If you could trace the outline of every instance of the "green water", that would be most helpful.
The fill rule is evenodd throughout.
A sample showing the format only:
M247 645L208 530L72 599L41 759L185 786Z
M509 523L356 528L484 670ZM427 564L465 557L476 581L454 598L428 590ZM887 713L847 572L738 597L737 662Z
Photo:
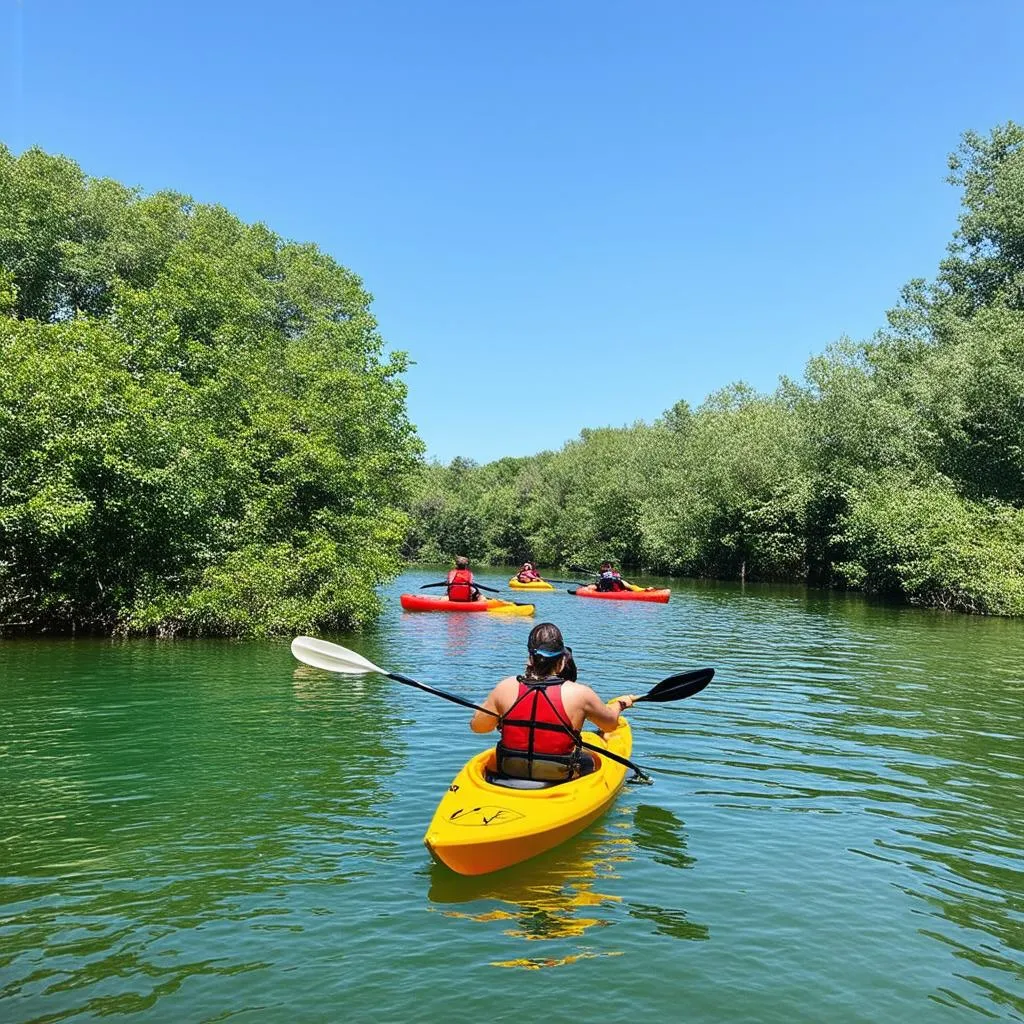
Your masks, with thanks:
M285 643L0 641L0 1021L15 1022L130 1016L156 1021L511 1020L764 1021L1024 1020L1024 680L1024 624L889 608L802 590L679 584L668 606L587 601L561 593L536 594L537 619L401 613L396 594L437 576L411 572L386 591L388 611L371 637L338 639L385 666L475 699L522 663L526 634L534 621L559 622L587 680L605 697L644 689L673 672L712 664L717 678L701 695L678 704L638 706L632 713L635 759L655 770L656 786L627 788L601 823L545 857L483 879L463 879L432 863L420 841L435 805L462 761L481 747L461 709L385 679L333 677L296 664Z

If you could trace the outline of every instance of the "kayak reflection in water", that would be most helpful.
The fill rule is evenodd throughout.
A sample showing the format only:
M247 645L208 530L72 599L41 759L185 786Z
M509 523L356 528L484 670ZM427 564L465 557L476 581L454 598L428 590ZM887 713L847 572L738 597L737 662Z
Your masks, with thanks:
M606 705L590 687L578 682L571 649L565 646L560 629L552 623L541 623L534 627L528 638L528 657L524 675L503 678L482 703L482 707L499 715L500 720L480 710L473 715L469 726L475 733L486 733L498 726L502 732L496 748L498 775L508 778L552 782L567 781L594 770L594 759L581 747L580 732L586 719L605 732L615 731L619 723L619 715L637 700L636 695L625 695Z

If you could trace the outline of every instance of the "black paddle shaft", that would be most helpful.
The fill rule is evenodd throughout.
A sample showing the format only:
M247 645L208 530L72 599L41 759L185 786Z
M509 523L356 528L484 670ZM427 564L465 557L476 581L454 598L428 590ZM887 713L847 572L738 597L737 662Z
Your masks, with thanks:
M469 709L489 714L496 718L500 716L493 712L457 695L443 691L422 683L400 673L386 673L387 677L402 683L432 694Z
M418 589L424 589L436 587L446 587L449 585L447 581L441 581L421 585ZM493 593L501 593L498 589L479 584L475 582L469 585L483 591L487 591Z

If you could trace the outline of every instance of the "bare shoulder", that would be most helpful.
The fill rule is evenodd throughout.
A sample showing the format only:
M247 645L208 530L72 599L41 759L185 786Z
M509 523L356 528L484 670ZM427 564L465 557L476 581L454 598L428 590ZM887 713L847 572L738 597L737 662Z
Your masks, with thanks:
M563 699L568 699L577 703L582 707L589 706L595 703L603 703L598 695L588 684L578 682L567 682L563 684Z
M507 709L515 700L518 695L518 690L519 686L517 677L513 676L509 676L500 680L495 686L492 692L492 697L502 710Z

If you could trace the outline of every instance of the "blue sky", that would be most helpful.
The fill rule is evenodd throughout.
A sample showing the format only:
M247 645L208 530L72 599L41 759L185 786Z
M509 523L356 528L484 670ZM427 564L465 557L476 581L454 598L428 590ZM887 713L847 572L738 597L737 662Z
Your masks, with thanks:
M964 132L1024 118L1024 5L1017 0L889 0L708 3L592 0L291 2L181 0L165 5L99 0L0 0L3 73L0 139L17 152L32 144L76 159L87 172L153 190L170 187L263 223L287 238L314 241L365 280L387 346L411 353L409 410L432 457L490 459L559 447L583 428L651 420L682 397L697 405L708 393L738 379L770 391L781 373L799 377L807 358L840 337L869 338L912 276L932 277L955 227L960 197L945 180L946 158Z

